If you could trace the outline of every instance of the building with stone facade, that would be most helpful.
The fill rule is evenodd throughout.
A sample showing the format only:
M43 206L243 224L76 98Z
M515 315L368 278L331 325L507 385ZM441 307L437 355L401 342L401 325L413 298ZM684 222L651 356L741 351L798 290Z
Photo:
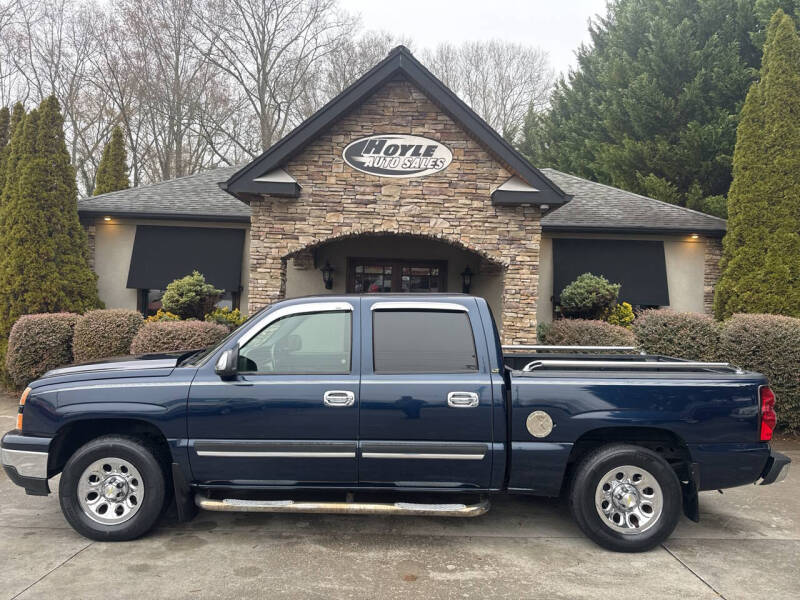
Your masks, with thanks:
M90 236L101 298L110 306L153 310L166 283L196 268L227 293L223 301L250 313L281 298L313 294L353 292L467 292L486 297L502 330L504 343L534 343L537 323L551 320L560 290L582 272L593 272L622 284L621 298L639 306L668 306L677 310L710 312L726 221L550 169L535 168L401 46L363 77L255 160L240 167L222 168L192 176L81 200L78 209Z

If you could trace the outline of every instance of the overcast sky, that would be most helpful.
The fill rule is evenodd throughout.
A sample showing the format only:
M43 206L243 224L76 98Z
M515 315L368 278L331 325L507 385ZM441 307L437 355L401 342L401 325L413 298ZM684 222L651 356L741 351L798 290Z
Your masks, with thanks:
M471 40L503 39L540 47L548 52L553 68L559 73L575 65L574 52L581 42L588 41L587 25L590 18L605 13L606 0L342 0L339 4L348 11L361 13L364 26L369 29L384 30L415 41L415 49L434 46L441 41L459 42Z

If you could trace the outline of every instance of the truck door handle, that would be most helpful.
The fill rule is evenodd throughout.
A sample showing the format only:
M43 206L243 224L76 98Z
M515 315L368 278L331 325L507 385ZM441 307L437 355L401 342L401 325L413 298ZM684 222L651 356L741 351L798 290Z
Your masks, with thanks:
M323 397L324 405L334 407L348 407L354 405L355 395L352 391L329 390L325 392Z
M448 406L458 408L478 407L479 403L479 394L472 392L465 392L456 391L448 393L447 400Z

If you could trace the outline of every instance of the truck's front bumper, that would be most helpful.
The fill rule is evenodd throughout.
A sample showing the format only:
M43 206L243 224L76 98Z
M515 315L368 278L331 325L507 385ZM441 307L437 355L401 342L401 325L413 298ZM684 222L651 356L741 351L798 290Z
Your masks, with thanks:
M51 439L46 438L21 435L17 430L6 433L0 442L0 460L9 478L17 485L24 488L29 495L46 495L50 493L48 482L48 452Z
M761 485L766 485L783 481L788 474L791 459L780 452L772 451L762 474Z

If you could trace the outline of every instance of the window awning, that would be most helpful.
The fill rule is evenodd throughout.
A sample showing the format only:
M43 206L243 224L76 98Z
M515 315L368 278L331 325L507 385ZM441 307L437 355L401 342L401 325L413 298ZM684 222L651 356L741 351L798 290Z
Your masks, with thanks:
M141 225L137 227L128 276L127 288L163 290L167 284L196 270L203 274L208 282L219 288L235 293L239 292L245 233L244 229L228 228L174 227Z
M553 291L554 301L557 303L563 289L580 275L587 272L605 277L613 283L621 284L619 300L640 305L667 306L669 302L664 246L662 241L579 239L553 238L553 266L554 270Z

